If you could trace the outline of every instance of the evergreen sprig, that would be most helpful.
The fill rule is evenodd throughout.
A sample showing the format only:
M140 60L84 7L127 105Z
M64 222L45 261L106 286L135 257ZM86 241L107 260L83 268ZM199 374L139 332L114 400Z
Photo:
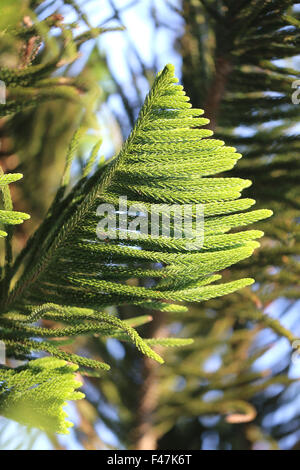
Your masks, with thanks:
M227 294L252 284L254 280L246 278L227 283L215 283L222 277L214 273L250 256L259 245L255 240L263 234L259 231L229 233L231 229L242 227L270 216L272 212L264 209L248 211L255 201L248 199L239 199L241 191L251 183L243 179L212 177L217 172L231 169L240 156L233 147L226 147L222 141L209 138L213 132L200 127L208 123L201 109L193 109L181 86L175 85L174 66L168 65L156 78L132 131L119 154L89 178L86 173L78 184L68 190L70 169L78 134L70 145L62 183L45 220L24 249L22 272L13 267L12 272L17 278L10 276L7 291L3 297L0 338L6 344L10 356L20 358L29 357L31 351L43 351L87 368L109 369L107 364L66 352L54 341L50 342L42 338L71 337L89 333L129 340L143 353L159 362L164 362L149 345L177 346L190 344L189 340L175 338L143 340L129 324L102 310L105 306L122 304L141 305L164 311L183 310L182 306L164 304L164 301L201 301ZM114 239L102 240L97 237L96 229L99 218L96 211L101 202L115 202L123 195L128 196L128 204L144 204L159 207L164 203L191 204L194 228L197 203L204 204L204 245L195 245L191 248L189 239L176 240L173 236L151 235L134 240ZM46 317L71 326L51 329L29 325ZM132 324L140 325L140 319L131 319ZM135 284L129 283L132 278L136 279Z
M50 357L43 358L30 361L27 366L21 366L15 369L7 368L0 369L0 414L8 418L16 420L22 424L32 426L51 433L55 432L65 434L69 432L68 428L74 424L66 420L67 413L63 410L63 406L66 405L66 401L80 399L84 397L83 393L76 391L82 384L76 379L74 374L79 366L72 364L68 364L63 360Z

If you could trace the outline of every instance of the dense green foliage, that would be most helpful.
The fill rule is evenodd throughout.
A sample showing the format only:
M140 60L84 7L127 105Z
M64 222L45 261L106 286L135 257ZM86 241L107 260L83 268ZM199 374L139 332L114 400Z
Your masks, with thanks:
M235 147L244 156L231 171L232 176L252 179L254 184L245 190L246 196L257 200L258 206L273 208L274 216L260 225L266 235L263 240L263 249L225 271L222 275L229 281L251 276L257 281L252 289L245 288L236 293L191 306L185 315L173 313L149 328L149 334L170 334L181 325L181 334L196 338L193 344L181 350L170 350L165 354L167 367L151 368L147 360L140 364L139 375L134 372L136 367L127 348L125 357L115 361L120 367L104 378L100 388L100 403L113 403L120 416L120 422L105 415L104 407L93 403L95 411L126 445L137 446L138 436L131 432L135 424L150 437L151 444L160 448L198 449L212 436L215 447L239 449L255 446L278 448L280 439L284 439L286 447L297 440L300 418L296 401L299 393L297 370L291 362L291 346L299 333L297 326L297 300L299 296L299 160L296 156L299 152L299 107L292 102L292 84L299 74L299 8L295 1L234 1L195 0L183 2L182 9L170 8L168 18L184 18L184 33L174 44L183 59L182 80L186 91L194 105L203 109L212 122L206 127L214 129L216 137ZM153 13L157 35L165 28L174 30L158 7ZM139 98L138 91L134 97L129 93L124 96L124 110L130 105L133 110ZM126 396L126 380L134 382L136 393L132 396ZM101 352L107 361L115 359L113 354L101 347ZM136 402L141 410L147 410L146 422L136 412ZM140 385L140 376L150 384L151 391ZM135 72L139 81L144 71L142 67ZM284 417L288 414L293 418L289 421Z
M149 321L149 317L139 317L124 321L100 309L112 305L133 304L161 310L185 310L181 306L173 307L162 301L199 301L230 293L253 282L248 278L228 283L214 283L221 277L213 273L249 256L258 245L254 240L263 234L258 231L227 233L233 228L247 225L270 215L270 211L264 210L245 212L255 202L251 199L239 199L242 189L249 186L249 181L236 178L209 178L216 172L231 169L239 156L232 147L225 147L223 141L205 138L212 135L212 131L198 127L209 122L200 116L204 111L191 108L182 87L175 85L173 66L167 66L157 77L141 111L134 128L117 157L102 166L89 178L99 145L95 147L78 183L67 191L71 181L70 172L83 129L76 132L70 144L60 186L44 221L31 238L13 266L8 259L2 280L1 317L1 339L7 347L7 358L30 359L32 351L43 351L86 368L109 370L108 364L62 350L56 341L44 340L62 337L72 338L85 333L131 341L142 353L160 362L164 362L148 344L175 346L191 343L183 339L143 340L132 327ZM138 240L109 240L108 244L96 237L97 218L96 209L100 202L115 202L122 194L129 197L129 205L143 203L146 208L164 203L192 204L194 218L196 203L204 204L204 245L190 247L190 240L178 240L171 237L150 235ZM1 373L1 407L6 416L18 418L17 406L13 412L10 408L17 398L23 404L29 399L32 405L19 421L47 429L47 415L43 421L34 412L41 407L40 401L51 402L56 382L60 406L75 387L70 378L70 369L65 370L62 362L61 387L58 380L47 383L56 362L49 362L46 375L47 387L38 387L30 397L24 388L26 382L31 388L35 379L32 373L37 362L30 361L23 371L3 369ZM58 57L43 64L33 65L31 56L29 62L23 69L2 68L1 77L10 88L24 87L19 99L13 98L1 110L7 114L22 110L23 93L36 85L41 99L58 98L52 87L48 95L41 94L40 83L57 67ZM67 325L57 328L33 325L43 319ZM152 288L126 283L133 278L141 281L152 279L154 284ZM60 409L56 424L51 422L49 429L64 432ZM34 27L30 23L28 35L32 35L43 26L39 23ZM52 82L59 79L47 78L42 87ZM35 107L35 98L24 103ZM36 380L43 382L39 375Z
M292 398L298 395L297 374L290 359L292 341L299 335L295 308L299 294L299 225L298 221L300 196L299 183L299 107L292 102L293 82L299 75L299 10L295 1L258 1L190 2L183 2L183 14L186 25L185 35L181 38L183 62L183 83L194 105L204 106L213 123L216 137L235 147L244 155L232 171L232 176L251 179L255 184L247 190L247 197L255 197L258 207L269 207L275 215L260 226L266 235L262 250L258 250L253 257L231 268L227 275L232 280L247 275L256 276L255 292L244 290L237 295L210 301L194 314L194 319L185 331L187 335L192 331L220 342L214 347L208 346L202 357L208 358L220 350L220 344L227 344L221 367L212 374L225 394L245 399L256 409L257 417L253 425L237 425L234 437L232 427L221 421L215 429L219 434L219 448L230 446L235 449L248 448L257 441L268 448L299 429L299 414ZM201 445L201 435L213 429L194 418L189 424L175 427L161 443L162 447L179 436L183 447ZM195 384L187 394L183 389L181 400L197 407L202 389ZM240 351L247 351L247 359L243 364L236 362L236 369L229 382L225 364L234 363L239 353L233 344L240 345ZM191 348L191 354L185 357L186 362L199 361L199 356ZM288 425L283 417L288 406L293 417ZM218 330L214 319L208 320L213 311L220 320ZM197 327L199 314L207 319ZM272 329L273 335L262 328ZM192 412L187 410L186 416L191 416ZM277 387L273 394L272 383ZM262 330L266 339L262 341Z
M272 413L286 406L297 392L288 357L282 353L277 365L268 366L267 353L275 355L276 339L283 338L291 345L297 333L287 330L279 299L284 298L287 312L299 297L299 222L299 178L298 107L291 102L292 84L298 75L296 57L299 52L299 14L294 1L195 0L182 2L182 10L166 6L186 24L183 36L177 38L183 60L182 82L195 110L174 77L173 66L168 66L156 76L156 63L150 68L142 63L133 43L129 44L141 67L133 67L128 58L133 89L124 90L95 46L82 67L77 65L85 43L108 31L122 30L122 8L113 7L115 25L95 28L73 0L60 1L59 11L52 8L49 1L3 2L1 19L0 78L7 86L7 103L0 108L1 161L0 190L4 197L0 212L1 257L0 338L5 344L9 367L0 367L0 414L50 432L67 433L68 426L62 407L66 400L81 398L74 376L75 370L86 376L85 399L76 402L83 424L77 437L89 448L100 445L90 428L101 418L125 447L199 449L210 435L218 448L250 448L255 444L277 449L279 439L298 429L300 416L295 409L290 423L269 420ZM196 204L204 204L204 246L191 245L189 240L169 236L129 238L116 229L114 239L99 240L96 229L99 219L97 208L102 202L118 206L119 196L126 196L138 215L162 204L192 205L194 218ZM102 146L95 110L104 108L114 92L123 100L124 110L133 129L119 152L118 125L126 136L128 124L119 117L112 124L111 137L116 156L106 161L98 157ZM146 78L151 89L134 124L138 104L143 104L138 84ZM268 217L272 208L274 216L258 225L265 233L262 249L256 250L263 233L251 224ZM160 27L159 7L153 7L153 18L158 32ZM78 18L68 24L61 14L70 11ZM142 228L127 214L136 233ZM22 173L25 178L15 185L1 184L17 181ZM34 360L44 352L53 357ZM77 21L86 28L77 33ZM14 359L22 360L22 366L15 367ZM140 220L151 231L151 222ZM249 210L256 200L259 209Z
M30 425L49 432L68 433L68 428L73 424L65 420L66 414L62 407L66 404L66 400L77 400L85 397L82 393L75 391L82 384L75 380L74 373L78 367L74 365L68 365L65 361L48 357L45 358L29 361L28 366L24 366L13 369L8 368L1 371L0 408L2 415L26 425Z

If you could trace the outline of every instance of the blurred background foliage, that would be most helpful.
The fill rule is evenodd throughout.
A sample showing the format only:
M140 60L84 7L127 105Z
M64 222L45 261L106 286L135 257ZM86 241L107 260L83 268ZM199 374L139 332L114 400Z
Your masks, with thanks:
M292 104L293 82L299 77L300 25L300 3L290 0L107 0L100 2L93 0L1 1L1 20L0 67L23 67L30 62L37 66L35 87L10 85L0 125L1 146L0 153L1 165L5 171L20 171L26 176L13 193L14 209L30 213L31 220L18 227L14 250L18 252L44 216L58 185L63 170L65 153L74 130L81 125L89 129L88 135L80 146L72 177L77 180L85 161L87 145L103 137L102 152L106 158L115 153L128 133L156 73L168 62L173 62L194 107L203 108L217 137L234 146L244 155L230 175L252 179L253 183L245 197L255 197L259 206L272 209L275 216L260 225L265 233L261 249L252 257L228 269L223 275L229 280L254 276L256 284L237 293L190 307L187 313L156 314L152 322L142 330L144 335L167 336L176 333L195 338L194 344L179 350L164 351L166 365L158 366L149 359L138 357L132 347L113 339L81 338L74 343L75 352L87 351L112 365L111 372L100 378L83 378L86 399L70 406L70 414L76 424L70 437L43 436L33 430L22 430L18 444L8 437L16 432L11 421L0 419L0 448L71 448L97 449L114 448L155 449L299 449L300 443L299 363L291 361L293 342L300 333L297 323L299 308L299 256L300 252L299 209L300 202L299 105ZM122 319L140 312L123 307L118 311ZM34 105L24 106L27 96ZM22 22L23 33L15 28Z

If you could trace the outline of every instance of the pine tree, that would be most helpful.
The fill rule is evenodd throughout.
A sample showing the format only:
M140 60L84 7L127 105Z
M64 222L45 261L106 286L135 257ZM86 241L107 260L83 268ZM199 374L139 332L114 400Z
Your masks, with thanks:
M296 176L299 172L299 163L296 157L299 143L295 126L298 122L298 110L291 100L293 82L298 76L297 67L292 64L299 51L299 13L293 8L294 2L207 2L184 2L183 9L186 29L181 41L181 52L183 56L183 82L193 101L207 110L206 114L211 120L208 127L215 130L216 136L237 147L245 156L232 171L236 177L248 177L258 184L257 200L259 205L273 208L274 217L262 227L268 235L264 242L264 249L249 260L232 267L226 275L233 279L258 268L256 292L244 290L237 295L206 303L203 309L194 313L196 317L191 326L193 332L197 331L203 345L202 356L191 347L191 355L180 356L187 364L203 362L215 354L222 358L222 366L211 375L211 379L224 393L246 399L254 409L249 415L250 421L258 414L255 425L259 427L266 417L282 406L295 388L289 387L290 356L283 353L281 362L270 371L264 370L255 375L252 365L273 345L265 343L259 351L258 336L246 330L253 329L253 321L261 327L271 328L278 338L285 337L292 346L296 336L284 328L272 314L269 306L276 308L276 299L290 299L281 315L287 312L299 296L298 281L299 266L295 258L299 253L297 214L299 195ZM245 448L252 445L259 433L251 432L254 426L236 425L238 432L233 440L233 427L222 420L215 426L206 425L205 420L197 420L208 408L203 398L206 390L188 379L169 412L170 420L169 428L163 424L167 417L159 415L171 398L167 393L153 408L154 419L158 422L156 437L161 435L160 445L164 448L176 442L183 448L200 448L205 434L210 432L218 436L220 447ZM296 412L289 432L284 422L273 429L264 426L260 438L268 447L268 431L276 440L299 427L299 418ZM284 385L277 394L269 396L270 384L280 382ZM247 349L250 357L243 365L234 360ZM226 371L226 363L236 363L236 371L233 366ZM183 376L184 366L178 370L178 377ZM204 319L201 325L197 322L200 314ZM228 385L229 371L234 373ZM223 355L220 349L221 345L227 350ZM253 197L251 188L246 192ZM220 318L218 328L215 318ZM240 341L240 352L236 346Z
M231 169L240 157L233 147L224 146L224 141L209 138L213 133L201 126L209 124L201 109L192 108L181 86L175 85L173 66L167 66L157 76L131 133L118 155L91 172L100 144L95 146L78 182L72 185L71 168L83 130L76 131L70 143L59 188L43 222L14 261L6 256L1 283L2 290L0 339L6 346L7 357L25 361L24 365L16 369L1 367L1 413L25 423L55 432L67 432L61 407L66 399L79 399L81 395L74 391L78 386L72 374L76 367L66 365L66 361L76 364L82 374L104 373L110 367L105 362L75 354L61 347L67 343L54 338L75 338L82 335L95 334L104 340L108 337L131 343L152 360L162 363L164 359L151 348L156 345L167 346L189 345L192 341L182 338L142 339L134 328L150 320L149 316L139 316L124 320L104 310L110 306L130 305L165 312L185 312L187 308L176 302L198 302L228 294L253 283L253 279L245 278L229 282L220 282L221 276L215 273L250 256L258 244L255 240L263 235L259 230L236 231L240 228L270 216L271 212L265 209L250 210L254 199L240 199L241 191L250 185L249 180L227 177L212 177L217 173ZM102 203L115 204L123 194L128 197L128 203L137 210L161 210L161 204L191 205L194 229L196 221L196 203L204 204L204 245L192 244L189 238L178 239L160 234L140 237L137 226L135 239L119 237L112 238L109 232L107 242L97 237L97 207ZM44 78L57 67L58 59L36 65L30 52L30 59L23 68L2 68L1 79L8 85L9 99L2 111L7 115L21 112L29 104L35 107L40 100L56 98L55 78ZM22 33L27 38L42 30L41 23L28 24ZM27 215L9 212L3 223L25 219ZM33 360L33 352L47 352L53 357ZM42 320L50 320L55 327L48 328L38 323ZM74 40L79 44L91 36L87 34ZM7 239L7 252L10 252L10 235ZM3 180L9 182L10 175L3 175ZM4 204L8 189L4 186ZM4 205L4 211L12 209Z
M238 330L254 321L263 327L271 328L277 338L285 337L292 347L297 329L292 333L283 328L272 312L280 309L280 322L284 321L284 314L289 311L299 297L298 280L299 266L294 257L299 254L297 214L299 201L299 193L296 182L299 171L297 152L299 141L296 128L299 112L297 106L292 102L293 84L298 75L295 58L299 52L299 13L293 6L296 2L240 2L223 2L219 5L214 2L185 2L184 11L186 31L182 41L183 67L183 82L188 92L198 106L206 106L211 122L209 127L214 129L216 136L237 147L245 156L232 171L236 177L249 177L259 186L255 196L260 207L267 205L275 211L271 221L263 224L263 229L268 236L264 243L263 257L258 252L251 262L246 261L230 270L233 278L257 269L257 289L250 296L243 290L240 295L205 304L208 311L222 312L223 317L233 317L238 310L241 317L235 325ZM268 391L253 394L250 402L255 408L258 415L254 425L261 426L268 447L268 432L277 441L299 423L299 417L295 411L293 426L287 432L284 422L274 430L265 425L265 418L283 405L295 386L288 387L291 362L289 351L286 357L283 352L280 364L274 366L272 371L262 371L267 384L282 382L285 386L281 387L279 393L269 397ZM239 440L232 444L235 449L252 445L251 426L240 425ZM231 441L231 427L220 426L220 446ZM277 300L282 297L288 300L285 313ZM254 345L269 346L254 339ZM192 432L200 434L200 424ZM246 191L250 197L254 195L250 188ZM190 434L186 432L187 444ZM192 46L195 40L198 48Z
M285 310L290 310L299 296L298 281L299 267L295 256L299 255L297 214L299 202L297 153L299 142L295 126L298 122L298 107L291 102L292 85L298 74L295 58L299 52L298 12L293 1L281 2L203 1L184 2L183 12L186 29L179 48L183 58L183 83L194 104L204 109L211 122L206 127L214 129L217 137L236 147L244 156L231 171L235 176L249 178L254 181L253 190L247 188L247 194L258 199L259 207L272 207L274 216L262 225L267 236L263 241L264 249L256 252L254 256L230 268L223 274L229 279L236 279L251 273L258 280L254 290L245 289L235 294L191 307L185 315L174 313L166 319L161 316L152 323L151 335L168 335L174 326L184 324L183 334L200 338L184 349L165 352L168 367L157 368L145 359L138 374L132 369L132 357L127 349L125 357L115 363L123 365L114 374L112 380L106 375L101 386L101 399L105 403L114 396L114 405L122 418L120 423L106 416L99 404L94 405L100 416L122 441L135 447L143 444L142 439L161 448L201 448L205 434L212 432L219 437L219 448L247 448L258 440L269 446L277 446L276 440L299 428L299 417L296 412L293 421L288 428L284 422L272 429L265 425L259 429L264 417L285 404L296 394L295 381L289 378L290 356L283 353L279 364L271 370L255 371L253 365L273 346L273 342L261 344L261 332L270 327L278 338L286 338L291 346L296 336L269 314L268 306L280 298L290 299ZM235 401L236 408L227 407L223 413L224 395L209 406L205 394L216 389ZM205 369L206 361L215 356L222 359L222 366L210 373ZM139 400L141 412L137 424L137 436L130 433L136 418L137 399ZM216 416L216 424L212 426L206 418L207 413L221 415L230 413L225 420ZM128 397L125 392L127 380L133 380L135 393ZM253 420L257 414L255 425L231 424L234 420ZM138 100L125 96L124 108ZM102 347L106 360L112 359L110 353ZM277 384L278 392L271 393L271 384ZM141 375L146 385L141 385Z

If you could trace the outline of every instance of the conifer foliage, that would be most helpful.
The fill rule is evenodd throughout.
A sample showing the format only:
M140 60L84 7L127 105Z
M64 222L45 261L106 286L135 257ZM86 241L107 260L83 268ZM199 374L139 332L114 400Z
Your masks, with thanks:
M184 331L187 336L197 331L197 339L192 346L167 357L167 361L175 366L172 370L174 379L184 376L186 384L174 397L172 393L164 393L164 386L170 379L163 369L159 371L158 403L153 411L159 448L167 448L175 442L184 448L198 448L205 445L206 435L211 432L218 437L217 448L249 448L259 442L261 446L281 445L280 439L299 429L299 413L291 398L298 395L297 379L291 357L293 342L299 334L297 327L296 303L299 298L299 158L299 107L292 99L294 81L299 77L299 3L294 1L195 0L191 2L187 0L182 3L181 14L185 22L184 34L180 39L180 51L183 59L182 82L194 105L204 108L211 121L208 127L214 129L215 136L236 147L243 157L232 170L231 176L250 179L255 183L247 190L247 197L255 197L258 207L269 207L275 214L260 226L266 233L262 250L257 250L254 256L234 266L223 274L231 280L245 276L256 276L255 290L244 289L227 297L211 300L191 309L184 319ZM213 426L200 418L211 408L221 415L223 402L235 399L244 401L256 409L257 416L254 422L253 412L249 414L250 424L229 424L222 418ZM293 410L293 419L288 423L279 417L287 405ZM221 394L207 406L206 393L212 389ZM204 366L217 357L219 367L208 373ZM200 363L202 366L203 382L196 382ZM281 347L281 353L274 362L269 359L275 357ZM241 419L239 409L235 420ZM244 361L239 360L242 355L248 358ZM279 390L273 394L275 386Z
M165 311L178 309L184 311L184 306L163 302L201 301L227 294L251 284L254 280L246 278L227 283L221 282L217 272L251 255L258 244L255 240L263 235L259 230L236 230L272 215L269 210L248 210L255 202L251 199L240 199L241 191L251 183L240 178L214 177L215 173L231 169L240 156L233 147L226 147L223 141L211 139L212 131L200 128L209 121L202 117L203 111L192 108L181 86L176 85L173 66L168 65L156 78L132 131L119 154L89 177L85 172L79 183L69 189L70 169L79 133L75 134L68 153L62 183L44 222L33 236L4 280L5 290L1 302L0 339L6 344L8 357L29 360L28 366L14 370L0 369L1 388L0 405L6 415L18 418L9 408L14 401L32 399L32 410L39 408L42 400L59 406L66 399L80 396L73 390L77 387L70 378L71 368L61 361L49 360L30 361L32 352L41 351L78 365L83 373L89 373L89 369L107 370L110 366L103 362L65 352L54 339L97 333L102 338L112 337L132 342L144 354L159 362L164 361L149 345L156 344L175 346L191 342L183 339L143 340L133 327L148 321L150 317L138 317L124 321L104 311L105 307L112 305L138 305ZM114 203L123 195L127 195L129 204L143 203L147 207L164 203L191 204L194 208L197 203L204 204L204 246L190 249L186 239L178 240L171 237L149 235L134 241L121 239L103 241L97 237L96 229L99 218L96 211L101 202ZM61 410L55 419L53 409L50 405L50 429L63 433L67 428L61 423ZM57 326L49 329L35 324L42 319L53 320ZM20 421L39 425L39 418L26 416ZM36 390L26 392L25 383L31 386L36 378L40 385ZM46 415L41 427L46 428L48 419ZM126 281L137 279L134 285Z
M48 432L67 433L69 428L73 423L66 421L66 412L62 409L67 400L77 400L85 397L82 393L75 390L82 385L75 378L74 372L77 370L78 366L67 363L63 360L50 357L43 358L29 361L27 366L19 367L14 369L10 368L6 368L1 371L0 408L1 414L8 418L13 419L23 424L33 426Z
M4 209L0 209L0 218L1 224L8 225L13 225L23 223L24 219L25 220L31 217L27 214L21 212L13 211L12 202L8 185L21 179L23 175L22 174L14 173L2 174L4 173L0 167L0 188L2 195ZM0 233L0 237L5 237L9 234L1 229Z

